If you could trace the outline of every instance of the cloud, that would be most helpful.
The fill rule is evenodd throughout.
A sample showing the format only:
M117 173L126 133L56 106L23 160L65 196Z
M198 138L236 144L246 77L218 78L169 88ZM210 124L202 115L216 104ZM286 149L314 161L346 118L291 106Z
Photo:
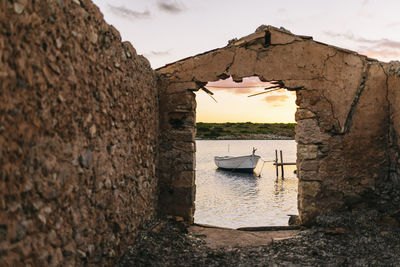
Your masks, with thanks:
M269 83L260 81L258 77L251 77L243 78L243 80L240 84L233 81L232 77L227 78L227 79L214 82L208 82L206 86L210 91L226 91L235 94L246 94L246 95L257 92L262 92L266 87L270 87L272 85Z
M110 11L116 15L121 16L126 18L137 19L145 19L150 17L150 11L148 10L146 10L142 12L133 10L128 8L124 6L118 6L108 5Z
M183 12L185 10L185 6L181 3L177 1L158 1L157 5L160 10L164 11L169 13L176 14Z
M388 60L395 60L395 59L399 60L400 58L400 53L399 51L387 50L381 50L368 49L360 51L360 53L364 54L371 58L377 58L381 60L387 61Z
M369 0L365 0L360 4L363 6L365 6L369 4Z
M375 40L369 40L364 38L358 37L351 33L337 33L329 31L325 31L324 34L330 37L337 38L342 38L348 40L354 41L357 42L368 43L375 42Z
M395 41L387 39L383 39L381 40L377 43L380 47L381 46L389 48L399 49L400 47L400 42Z
M281 14L286 12L287 10L284 8L280 8L276 11Z
M372 7L370 6L371 2L370 0L365 0L360 3L360 8L358 10L357 15L361 17L371 18L371 19L376 17L374 12L373 11Z
M370 57L381 59L398 59L400 53L395 50L400 49L400 42L392 40L387 38L377 39L369 39L357 36L351 33L343 33L345 34L330 32L323 32L328 36L335 38L341 38L355 43L357 48L356 49L359 53L364 54Z
M151 51L151 54L155 56L165 56L170 54L170 52L168 51Z
M167 51L150 51L149 53L145 53L145 56L148 57L161 57L170 55L170 50L165 50Z
M358 37L351 33L343 33L345 34L339 33L335 33L327 31L323 33L331 37L337 38L341 38L352 41L362 44L369 44L378 46L382 47L395 48L400 48L400 42L391 40L386 38L378 39L369 39L361 37Z
M270 104L271 104L275 107L283 106L284 103L289 99L289 95L285 94L280 94L278 95L269 95L264 98L264 102L265 101Z
M400 26L400 21L396 21L398 22L394 22L386 24L386 28L387 27L391 28Z
M250 88L242 87L244 88L238 87L227 87L229 88L221 87L211 87L211 88L207 86L207 88L211 91L224 91L232 93L238 95L246 94L247 95L252 93L256 90L254 88Z

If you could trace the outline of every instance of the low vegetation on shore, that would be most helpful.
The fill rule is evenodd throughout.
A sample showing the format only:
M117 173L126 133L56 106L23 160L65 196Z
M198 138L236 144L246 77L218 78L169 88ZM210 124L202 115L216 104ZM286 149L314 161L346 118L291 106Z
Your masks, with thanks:
M196 139L216 139L220 140L229 139L294 139L295 133L295 123L253 123L249 122L241 123L208 123L199 122L197 125L197 132Z

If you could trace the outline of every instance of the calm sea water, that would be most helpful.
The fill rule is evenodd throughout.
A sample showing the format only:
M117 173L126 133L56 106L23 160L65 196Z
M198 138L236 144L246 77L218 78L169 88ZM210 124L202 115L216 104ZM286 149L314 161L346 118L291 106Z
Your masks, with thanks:
M285 179L276 179L276 169L272 162L265 162L263 169L261 160L256 168L256 174L261 173L261 178L251 174L235 173L217 170L214 161L214 156L230 155L235 156L251 154L253 146L258 149L256 153L264 160L272 161L275 157L275 149L282 150L285 162L296 162L296 144L294 140L197 140L196 165L196 209L194 217L195 223L208 224L224 227L234 228L246 226L263 226L288 225L288 214L298 214L297 207L297 179L294 173L296 166L285 166Z

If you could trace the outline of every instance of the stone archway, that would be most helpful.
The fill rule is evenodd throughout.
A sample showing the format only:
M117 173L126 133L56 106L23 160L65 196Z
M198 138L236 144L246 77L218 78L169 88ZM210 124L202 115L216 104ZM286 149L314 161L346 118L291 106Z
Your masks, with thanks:
M387 154L389 113L389 104L387 98L387 77L383 64L353 52L313 41L311 37L294 35L286 30L278 29L271 26L260 26L255 33L238 40L233 40L225 47L217 49L170 64L157 70L159 77L160 123L159 178L160 193L159 200L161 211L166 214L181 216L189 223L193 222L195 189L195 114L196 104L194 91L198 90L208 82L232 76L235 81L240 81L243 77L257 76L263 81L279 81L289 90L296 90L298 109L296 113L296 140L298 144L297 163L299 182L298 207L302 224L312 223L316 216L322 213L347 207L351 208L367 201L368 195L378 181L387 178L389 162Z

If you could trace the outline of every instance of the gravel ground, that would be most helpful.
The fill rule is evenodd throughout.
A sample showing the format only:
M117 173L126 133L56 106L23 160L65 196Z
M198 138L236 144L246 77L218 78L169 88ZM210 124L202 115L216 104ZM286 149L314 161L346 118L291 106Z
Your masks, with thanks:
M163 220L156 221L146 230L141 232L135 242L121 259L117 266L400 266L400 228L388 225L375 211L366 213L345 213L319 217L317 221L318 225L301 231L297 237L273 242L269 245L258 247L209 249L201 237L191 235L180 225L171 221Z

